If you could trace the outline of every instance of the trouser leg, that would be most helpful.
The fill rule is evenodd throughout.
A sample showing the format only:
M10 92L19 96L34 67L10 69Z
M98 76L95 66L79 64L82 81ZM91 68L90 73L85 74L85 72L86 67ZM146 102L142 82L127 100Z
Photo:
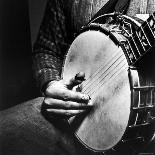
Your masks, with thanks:
M90 151L86 150L83 146L79 144L73 135L69 130L69 129L65 123L56 121L56 120L47 121L42 115L40 111L41 104L43 100L43 98L37 98L14 107L7 110L2 111L0 114L0 151L2 155L68 155L97 154Z

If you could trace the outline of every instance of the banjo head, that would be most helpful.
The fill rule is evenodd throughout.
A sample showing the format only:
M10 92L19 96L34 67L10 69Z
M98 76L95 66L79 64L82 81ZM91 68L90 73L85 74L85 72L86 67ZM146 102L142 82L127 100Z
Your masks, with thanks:
M88 148L95 151L102 151L110 149L116 145L121 139L127 127L130 113L131 96L129 79L128 76L128 64L124 54L121 48L117 46L109 37L100 31L91 30L82 33L74 40L69 50L64 64L63 73L63 79L73 78L78 72L84 72L86 81L81 84L82 93L90 95L91 99L88 104L92 104L93 106L92 110L82 115L77 116L73 117L69 120L70 125L73 129L78 139Z

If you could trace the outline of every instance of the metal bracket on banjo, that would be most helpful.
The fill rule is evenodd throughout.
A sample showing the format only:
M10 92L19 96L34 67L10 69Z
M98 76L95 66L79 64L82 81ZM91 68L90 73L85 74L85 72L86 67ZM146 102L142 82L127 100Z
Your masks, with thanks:
M140 87L134 87L133 89L136 91L146 91L155 90L155 86L142 86Z
M134 67L130 66L128 72L129 70L129 77L131 88L132 102L131 111L131 115L134 116L135 119L131 119L129 122L129 128L135 128L149 125L150 123L155 121L155 116L152 115L153 111L155 111L155 101L154 96L155 90L155 86L141 86L139 80L138 72L136 67ZM146 98L149 94L151 96L149 102L146 99ZM146 100L143 102L141 102L141 98L143 97ZM145 117L140 117L143 115Z
M132 110L136 111L134 112L143 111L141 110L149 111L153 109L154 107L155 109L155 106L151 105L147 106L139 107L133 107Z

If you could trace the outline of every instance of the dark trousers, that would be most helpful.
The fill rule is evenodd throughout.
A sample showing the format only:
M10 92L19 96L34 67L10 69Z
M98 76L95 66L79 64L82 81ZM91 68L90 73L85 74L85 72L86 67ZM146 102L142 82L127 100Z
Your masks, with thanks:
M44 116L41 114L40 109L43 98L39 98L35 99L16 106L12 108L5 110L0 113L0 155L83 155L87 154L92 155L96 154L86 149L79 143L78 143L76 139L70 130L67 123L63 121L59 120L55 120L51 118L50 122L46 120Z
M0 155L100 155L104 153L97 153L90 151L78 142L74 135L70 129L68 123L62 120L59 120L53 117L47 119L40 113L41 105L43 98L41 97L21 104L9 109L0 112ZM155 136L151 144L145 152L155 152ZM114 152L111 154L110 152L105 155L123 155L129 152L123 153Z

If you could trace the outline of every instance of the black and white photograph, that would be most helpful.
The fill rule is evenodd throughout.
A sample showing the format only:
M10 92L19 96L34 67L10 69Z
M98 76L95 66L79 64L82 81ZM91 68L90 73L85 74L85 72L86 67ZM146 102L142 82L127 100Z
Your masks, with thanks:
M0 155L155 155L155 0L21 0L12 1L10 0L0 0Z

